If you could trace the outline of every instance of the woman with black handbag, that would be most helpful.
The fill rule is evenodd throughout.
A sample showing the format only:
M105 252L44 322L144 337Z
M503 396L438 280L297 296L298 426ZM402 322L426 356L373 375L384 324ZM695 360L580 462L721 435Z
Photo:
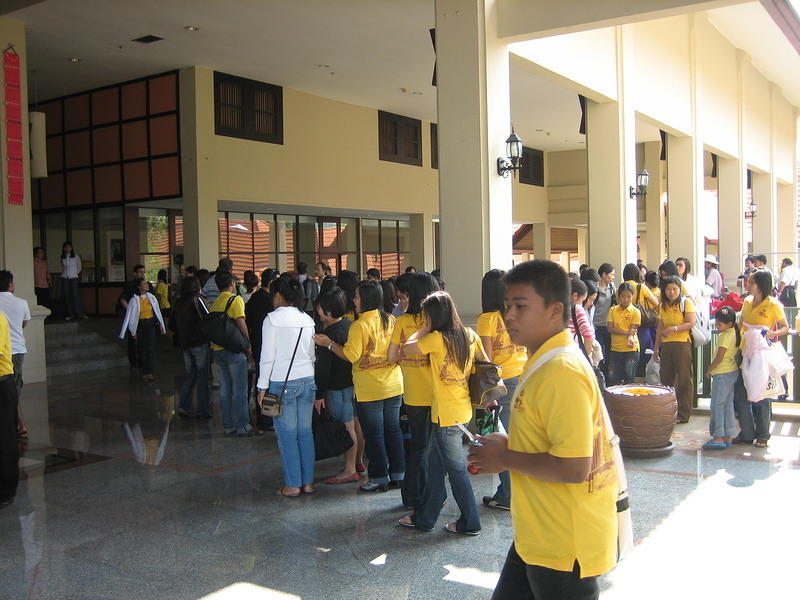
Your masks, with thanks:
M279 447L285 484L277 491L280 496L293 497L313 493L315 451L312 429L312 414L316 392L314 373L314 320L303 311L305 299L301 283L297 279L282 277L277 281L273 297L274 310L266 315L262 328L259 379L257 384L259 406L263 402L266 392L281 399L281 414L273 419Z

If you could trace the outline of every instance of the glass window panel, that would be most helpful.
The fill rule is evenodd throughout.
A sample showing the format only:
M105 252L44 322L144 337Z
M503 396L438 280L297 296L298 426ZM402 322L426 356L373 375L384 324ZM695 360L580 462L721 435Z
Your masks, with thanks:
M399 274L404 273L406 268L409 266L408 262L410 257L406 254L401 253L399 256Z
M339 248L341 251L354 252L358 251L358 220L354 218L340 218L340 225Z
M228 255L233 262L233 266L232 273L238 277L241 283L243 279L244 270L253 270L253 253L248 254L234 254Z
M166 210L162 209L146 209L140 208L138 221L139 235L139 248L141 253L169 253L169 238L168 221Z
M395 252L398 250L397 245L397 221L391 220L381 220L381 229L380 233L381 241L381 245L380 250L385 253L388 252Z
M297 234L298 244L298 252L309 253L314 253L314 258L318 249L318 219L315 217L300 216L298 220L298 230ZM315 257L310 264L312 264L316 259Z
M94 282L96 277L95 270L94 227L94 218L92 209L71 211L70 218L71 239L75 252L80 255L82 270L79 276L80 282Z
M356 253L344 253L340 255L341 265L341 270L349 270L353 271L358 272L358 258Z
M260 279L263 270L269 268L276 268L277 262L274 254L256 254L254 257L254 270L259 278Z
M281 273L295 270L295 255L286 253L279 253L277 256L277 268Z
M228 252L228 239L227 218L225 212L219 212L218 215L219 247L221 257L225 256Z
M390 253L383 253L381 256L381 278L384 279L394 276L398 276L400 273L400 265L399 254L395 252Z
M60 256L63 242L67 239L66 226L66 216L64 212L56 212L45 214L46 250L49 272L61 274L62 268Z
M109 208L102 208L97 211L97 228L99 239L98 281L103 282L120 282L125 281L125 250L122 207L111 207Z
M309 273L313 276L314 270L318 255L315 253L299 253L299 262L304 262L307 264Z
M275 252L275 231L274 216L270 214L253 214L253 221L254 251L258 253Z
M227 224L228 238L228 251L231 255L235 254L252 253L253 249L252 245L253 243L252 222L249 213L239 213L229 212Z
M410 225L408 221L398 221L399 231L399 246L398 250L401 252L408 252L410 249Z
M361 223L362 227L362 242L364 252L380 252L379 221L371 219L362 219Z
M333 251L338 250L340 241L339 236L339 225L337 220L324 220L322 223L320 248L320 252Z
M145 266L145 279L150 282L153 283L157 282L157 275L159 270L163 269L168 270L170 265L170 259L168 254L142 254L140 257L139 262Z
M295 232L295 217L287 215L277 215L276 220L276 237L277 251L284 252L294 253L296 249L294 236Z
M336 275L338 271L338 253L333 255L324 255L320 257L320 261L329 266L333 275Z
M377 253L364 253L365 267L365 273L367 269L375 268L381 271L381 255Z

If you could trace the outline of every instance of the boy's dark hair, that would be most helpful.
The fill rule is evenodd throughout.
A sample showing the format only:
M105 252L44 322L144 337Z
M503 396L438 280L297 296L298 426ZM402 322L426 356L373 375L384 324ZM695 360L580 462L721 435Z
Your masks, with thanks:
M184 267L184 271L187 276L196 276L196 275L198 271L197 267L193 265L192 265Z
M491 269L484 274L481 284L481 295L482 313L498 311L503 316L505 312L505 286L503 282L504 271L497 269Z
M210 272L206 269L202 268L197 271L196 275L198 279L202 288L204 286L210 277Z
M13 275L10 271L6 270L0 270L0 292L8 292L10 287L13 282Z
M139 270L144 270L145 268L146 267L142 264L137 264L133 266L132 272L135 272Z
M243 282L248 291L255 289L259 284L259 279L256 275L254 271L250 270L246 270L243 274Z
M331 275L325 275L320 283L320 295L327 292L334 288L340 289L338 285L337 278ZM347 298L345 293L345 303L347 306ZM347 312L347 310L344 311Z
M227 290L230 286L233 281L233 277L231 273L226 271L222 271L218 270L214 277L217 287L220 292Z
M562 323L566 328L570 314L570 300L571 288L567 274L561 266L551 261L542 259L537 259L521 263L509 271L504 278L506 286L520 284L531 286L538 295L542 297L546 308L556 303L561 303L563 308L562 315Z
M792 265L793 263L792 259L787 257L783 259L782 262L785 265Z
M369 268L366 273L367 277L371 277L376 279L380 279L380 271L376 268Z
M389 322L389 316L384 309L383 300L383 290L379 282L372 280L365 280L358 283L356 287L356 291L359 295L361 308L361 313L373 310L378 310L383 330L387 329Z
M217 269L217 273L221 271L231 273L233 269L233 261L228 257L220 258Z
M767 256L763 254L758 254L760 255L755 255L752 257L762 263L762 265L766 266L767 262Z
M421 312L421 304L424 299L433 292L440 289L438 282L430 273L419 272L412 274L408 291L409 301L406 314L416 315Z
M615 267L609 263L602 263L599 267L597 271L600 276L615 271Z
M405 270L405 274L412 274L417 272L416 268L413 266L407 266Z
M625 265L623 269L623 281L633 281L636 283L642 283L641 273L638 267L634 263L630 263Z
M299 262L297 266L297 273L300 275L307 275L308 273L308 264L305 262Z
M306 299L301 282L297 279L293 277L280 277L276 280L276 284L274 289L275 293L279 293L290 305L302 311L306 303Z
M278 271L272 268L267 268L262 271L261 276L261 284L263 288L268 289L269 285L272 281L278 277Z
M322 311L333 318L341 318L347 311L347 299L344 291L337 287L332 287L319 295L317 302Z

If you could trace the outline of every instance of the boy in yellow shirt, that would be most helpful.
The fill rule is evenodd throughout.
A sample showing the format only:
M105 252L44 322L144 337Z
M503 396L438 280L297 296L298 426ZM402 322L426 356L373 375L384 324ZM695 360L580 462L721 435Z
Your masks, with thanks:
M526 346L531 355L512 403L512 415L508 437L498 433L480 438L483 447L472 447L469 459L481 473L495 473L506 469L511 470L513 541L492 600L553 597L591 599L599 598L598 576L610 570L616 562L616 502L618 483L607 432L604 425L600 393L588 362L572 349L573 341L567 328L570 286L565 270L551 261L535 260L516 265L506 276L506 325L514 343Z
M4 313L0 312L0 508L11 503L16 493L19 476L18 468L19 456L19 451L17 431L17 410L18 398L17 389L14 379L14 370L12 360L12 348L9 323Z

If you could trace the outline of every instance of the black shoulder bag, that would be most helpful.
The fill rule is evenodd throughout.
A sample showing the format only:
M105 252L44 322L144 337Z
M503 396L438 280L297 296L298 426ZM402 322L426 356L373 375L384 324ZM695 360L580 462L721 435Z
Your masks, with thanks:
M303 329L301 326L286 375L282 390L279 396L274 394L266 393L263 399L260 403L260 407L262 416L275 418L282 415L283 396L284 396L295 357L303 333Z
M226 313L237 296L231 296L223 312L211 312L202 317L199 327L204 336L217 345L232 353L242 353L246 352L250 345L248 340L235 321Z

